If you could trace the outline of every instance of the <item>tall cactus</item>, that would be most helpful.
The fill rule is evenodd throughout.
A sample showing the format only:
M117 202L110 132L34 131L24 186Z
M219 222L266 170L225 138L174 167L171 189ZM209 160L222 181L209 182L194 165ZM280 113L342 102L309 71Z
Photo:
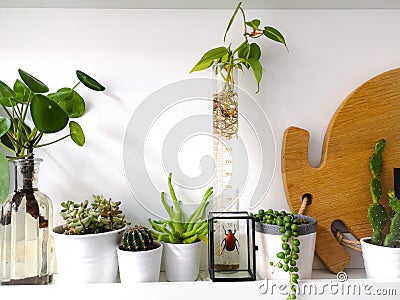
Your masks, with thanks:
M369 206L368 213L368 217L373 230L371 237L372 243L378 245L382 244L384 240L384 235L382 232L385 227L387 220L387 215L385 207L379 202L382 192L382 186L379 177L382 171L383 160L382 159L382 153L386 145L386 141L382 139L377 142L375 146L373 155L371 156L369 164L372 176L373 176L370 183L370 189L373 203Z
M120 244L120 249L127 251L144 251L151 250L155 248L152 235L150 230L146 227L142 226L133 226L124 231Z
M376 245L382 245L388 247L396 247L397 240L400 240L400 202L393 191L388 192L389 204L392 210L388 213L383 205L379 202L382 192L382 186L379 177L382 171L383 162L382 157L382 153L386 145L386 141L382 139L376 143L372 157L371 155L369 166L373 177L370 183L370 189L373 203L369 206L368 213L368 217L373 230L371 237L371 242ZM389 219L390 223L390 232L385 236L384 230Z

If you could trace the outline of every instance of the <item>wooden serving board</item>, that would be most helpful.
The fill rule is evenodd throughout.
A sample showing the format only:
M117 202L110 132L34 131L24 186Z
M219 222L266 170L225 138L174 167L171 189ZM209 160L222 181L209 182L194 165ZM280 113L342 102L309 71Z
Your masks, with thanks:
M305 214L317 218L318 226L316 245L316 253L331 272L336 273L342 271L350 260L350 256L340 243L336 240L331 230L332 223L336 220L342 221L353 235L358 239L363 237L370 236L372 230L367 217L368 207L372 201L369 186L371 175L369 168L369 159L378 140L384 138L387 143L386 148L383 153L383 171L381 176L382 188L382 203L388 203L387 192L394 189L393 168L400 167L400 68L381 74L364 83L347 97L337 110L331 120L324 139L320 166L316 169L310 166L308 158L308 150L309 134L306 130L295 127L290 127L285 131L282 150L282 173L285 192L291 209L297 212L300 207L303 195L309 193L312 198L312 202L306 209Z

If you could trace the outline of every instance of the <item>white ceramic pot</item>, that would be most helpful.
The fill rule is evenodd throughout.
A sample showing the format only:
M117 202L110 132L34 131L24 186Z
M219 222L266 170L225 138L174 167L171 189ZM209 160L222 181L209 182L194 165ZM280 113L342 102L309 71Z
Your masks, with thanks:
M282 251L282 235L279 231L280 226L276 225L272 225L256 222L255 243L258 247L258 251L256 251L256 272L261 279L288 279L290 274L277 267L270 266L271 261L275 263L279 260L276 255L277 253ZM300 250L299 257L296 263L299 270L298 273L300 279L304 279L311 278L312 272L312 267L314 256L315 244L317 227L317 223L315 219L307 216L299 215L295 215L295 216L307 219L310 223L299 225L298 228L299 235L297 238L300 242Z
M160 270L163 247L163 244L158 243L154 242L158 247L154 249L145 251L128 251L122 250L117 247L117 251L120 277L121 283L140 282L155 282L159 281Z
M173 282L184 281L194 281L198 278L200 261L201 257L202 241L190 244L180 244L164 243L163 258L165 273L167 281Z
M400 248L395 248L380 246L375 245L370 242L370 237L360 239L362 252L366 274L368 278L381 279L389 279L400 278Z
M109 283L116 282L118 273L118 260L116 250L122 232L125 228L113 231L102 233L82 235L67 235L63 234L62 226L57 226L51 231L54 238L57 263L56 283Z

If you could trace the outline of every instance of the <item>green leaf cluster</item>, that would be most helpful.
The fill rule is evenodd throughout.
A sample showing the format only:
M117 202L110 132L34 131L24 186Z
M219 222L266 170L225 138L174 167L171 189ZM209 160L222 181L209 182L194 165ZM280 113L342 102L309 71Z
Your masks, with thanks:
M148 220L153 229L152 233L154 238L161 241L178 244L188 244L203 240L207 242L208 226L208 222L206 218L206 209L209 203L208 199L213 194L213 188L211 187L207 189L202 200L196 210L188 217L186 217L180 205L180 202L177 198L172 183L172 173L170 173L168 177L168 184L171 197L174 205L170 206L165 202L165 193L161 192L161 200L164 207L169 216L169 220L153 220L149 218Z
M263 73L263 68L260 61L261 55L261 47L255 42L250 41L263 37L274 41L283 44L287 50L287 45L284 36L276 29L270 26L261 27L261 21L257 19L246 21L245 12L241 6L242 2L239 2L229 22L224 35L224 42L226 41L226 37L238 13L240 12L243 18L243 26L244 30L243 35L244 40L240 45L233 49L231 43L227 46L221 46L207 51L195 65L190 72L198 71L206 69L217 63L223 63L227 74L226 78L228 78L234 68L237 68L243 71L243 67L247 69L251 69L255 77L258 92Z
M97 91L104 91L105 87L88 75L78 70L76 74L79 81L73 88L64 87L53 93L49 93L49 88L40 80L21 69L17 70L21 78L16 80L12 88L0 80L0 104L8 117L0 117L0 144L8 150L14 153L16 158L32 158L34 149L55 143L69 137L79 146L83 146L85 142L85 137L82 128L76 121L70 119L81 117L85 112L85 101L75 89L81 83L90 89ZM42 144L40 142L44 134L49 134L56 133L64 129L69 123L69 134L48 143ZM28 124L28 119L32 119L33 124Z
M2 107L6 117L0 117L0 145L14 154L14 158L32 158L34 149L50 145L69 137L79 146L83 146L85 142L85 135L80 125L71 119L81 117L85 112L85 101L75 89L81 83L90 89L97 91L104 91L105 87L88 75L79 70L75 71L79 82L72 88L64 87L53 93L49 93L49 88L40 80L21 69L17 69L20 77L16 80L12 87L0 80L0 106ZM9 191L9 170L7 157L1 153L0 156L0 204L4 201ZM69 133L50 142L44 143L40 143L45 134L51 134L59 132L65 128L69 123Z

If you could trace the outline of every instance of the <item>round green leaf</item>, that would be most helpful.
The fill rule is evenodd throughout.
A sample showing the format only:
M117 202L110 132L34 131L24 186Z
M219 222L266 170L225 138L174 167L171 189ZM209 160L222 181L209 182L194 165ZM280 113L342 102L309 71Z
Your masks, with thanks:
M7 159L4 153L0 152L0 205L4 202L7 197L9 193L10 183L10 175L9 164Z
M9 119L2 117L0 117L0 137L2 136L10 129L11 125L11 121Z
M48 95L49 98L57 103L67 114L69 118L76 118L80 117L84 114L85 110L85 102L83 98L75 91L69 88L61 88L56 93Z
M42 82L33 76L26 72L21 69L18 69L19 74L23 82L35 93L45 93L49 91L49 88Z
M15 100L20 103L26 103L29 101L29 97L31 92L30 90L21 80L17 79L13 87L13 89L15 92L16 93Z
M62 108L56 103L45 96L40 94L38 94L33 97L30 108L32 119L35 125L40 132L47 133L52 133L57 132L63 129L67 124L69 119L68 116Z
M16 96L16 94L8 85L1 81L0 82L0 100L1 104L7 107L10 107L15 105L15 103L12 99Z
M85 142L85 137L83 131L81 127L77 122L73 121L72 120L69 124L69 126L71 138L78 146L83 146Z
M87 87L93 90L98 91L104 91L105 89L105 87L103 86L93 78L81 71L77 70L76 73L79 80Z
M11 98L15 97L15 93L8 85L1 81L0 82L0 98Z

